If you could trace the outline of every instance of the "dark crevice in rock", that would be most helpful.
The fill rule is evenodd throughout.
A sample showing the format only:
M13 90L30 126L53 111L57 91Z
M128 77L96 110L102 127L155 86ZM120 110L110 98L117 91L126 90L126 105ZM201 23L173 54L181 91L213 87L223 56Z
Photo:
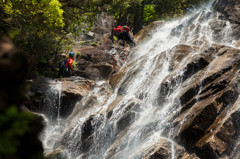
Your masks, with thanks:
M227 87L224 85L217 85L212 87L210 85L209 89L213 89L212 90L212 92L208 94L206 94L206 95L199 98L198 100L200 101L205 99L208 98L208 97L213 95L221 91ZM207 90L209 91L211 90Z
M183 82L199 71L206 67L209 63L203 58L201 58L192 63L191 63L187 65L183 74L184 75L179 75L173 79L165 83L161 84L159 89L158 104L161 105L166 102L166 98L168 94L169 95L173 92L175 88L178 84ZM182 104L187 102L188 101L198 93L199 87L200 86L195 86L197 87L189 91L192 93L185 93L187 94L183 95L182 100L180 98L180 100Z
M158 96L157 100L159 105L161 106L162 105L166 102L168 96L170 96L173 92L178 84L181 83L182 79L181 81L182 78L180 76L178 77L177 77L170 81L165 82L167 83L162 83L159 88L158 91L159 96Z
M213 75L207 78L202 81L201 85L204 86L211 83L215 80L221 76L225 73L231 70L232 68L232 66L230 66L226 68L217 73L213 74Z
M216 107L215 108L214 104L210 104L203 109L193 121L191 125L182 132L180 134L177 138L177 141L185 147L187 151L196 153L200 158L205 158L203 157L210 159L215 159L216 155L214 151L213 153L210 148L207 146L200 149L195 147L196 142L200 139L205 135L205 130L213 123L217 116L218 115Z
M159 105L163 105L161 104L165 103L167 94L170 93L171 89L170 88L170 84L168 83L162 83L160 86L158 93L159 91L158 95L159 93L159 95L157 99Z
M92 125L93 118L91 118L85 122L82 127L82 132L81 139L82 141L87 139L89 136L93 134L94 130L93 126Z
M212 95L213 95L225 89L226 88L229 81L225 80L220 82L219 84L215 85L210 85L201 91L200 92L199 94L200 85L203 87L206 85L211 83L218 78L223 74L232 69L232 66L229 67L221 71L221 73L218 73L211 76L205 79L196 86L195 87L190 89L186 92L180 97L180 101L181 105L186 105L182 108L181 113L192 107L196 102L196 100L200 101L205 99ZM211 92L203 96L201 96L197 99L193 99L197 94L201 95L208 92ZM189 102L190 101L192 102Z
M90 151L91 146L92 147L94 135L93 134L94 132L98 132L97 131L101 125L103 121L103 115L99 115L101 116L97 118L96 117L92 117L86 121L84 123L82 127L81 142L78 143L80 143L79 147L80 151L85 153Z
M193 152L201 159L218 159L218 155L215 151L214 152L208 144L205 145L201 148L196 148Z
M137 95L137 98L141 100L142 100L148 96L148 94L143 92L141 92L141 93Z
M236 112L231 115L232 119L232 121L234 125L236 128L237 134L240 134L240 110Z
M185 130L181 133L179 137L181 139L179 139L181 144L185 146L184 147L188 150L192 150L194 148L194 144L204 135L204 131L193 127L191 126L192 127Z
M80 148L81 152L85 152L83 153L89 152L90 148L92 147L93 141L93 136L91 136L85 140L82 141Z
M151 155L149 159L167 159L172 157L171 153L166 149L161 148L163 149L159 150L159 152L157 152L152 155Z
M239 93L235 91L229 90L225 92L224 92L222 96L217 99L217 103L223 103L223 104L219 112L219 113L223 111L226 107L231 105L234 104L237 99L238 99Z
M107 113L107 119L108 119L112 116L113 112L112 109L111 111Z
M209 91L210 90L214 91L213 92L212 94L214 94L224 89L225 87L226 89L226 87L229 82L230 81L228 81L224 80L226 81L221 81L219 84L215 85L211 85L204 89L200 92L200 95L205 93Z
M69 116L72 112L75 106L75 104L83 98L84 97L78 94L66 93L64 93L64 95L62 97L61 104L59 112L59 115L64 118Z
M192 107L197 101L198 100L194 99L192 101L187 104L181 109L180 114Z
M132 103L123 110L123 114L124 114L135 106L139 106L139 104L137 104L134 102Z
M180 101L181 105L183 105L190 101L192 98L198 94L200 88L198 84L197 86L190 89L186 92L180 97Z
M201 58L197 60L196 63L191 63L187 65L186 70L183 75L183 82L193 75L194 74L206 67L209 63L203 58Z
M119 133L120 132L122 131L127 127L132 124L135 120L134 120L136 115L135 114L134 112L130 112L126 113L117 123L117 127Z

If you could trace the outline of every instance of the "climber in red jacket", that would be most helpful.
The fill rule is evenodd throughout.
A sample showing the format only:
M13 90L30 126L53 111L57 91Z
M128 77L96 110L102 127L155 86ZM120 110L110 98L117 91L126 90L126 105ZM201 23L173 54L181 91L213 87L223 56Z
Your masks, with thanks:
M130 30L128 26L118 26L114 28L114 30L117 34L117 36L118 38L123 40L130 44L133 44L135 47L135 43L134 41L130 35L129 32Z
M73 66L72 66L74 58L74 54L75 53L71 52L70 51L69 56L65 64L65 66L66 66L71 70L73 70Z
M74 54L75 53L71 52L70 51L68 59L62 61L60 65L59 64L60 70L61 73L62 71L62 75L65 77L68 77L72 75L73 75L73 66Z

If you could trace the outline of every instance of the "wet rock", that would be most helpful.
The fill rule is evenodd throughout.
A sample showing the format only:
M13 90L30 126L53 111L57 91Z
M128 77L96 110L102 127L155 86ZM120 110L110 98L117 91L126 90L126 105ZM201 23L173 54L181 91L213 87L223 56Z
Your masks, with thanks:
M240 40L237 40L234 44L235 46L239 48L240 46Z
M159 159L157 158L167 159L172 156L171 147L172 146L171 142L170 142L166 140L162 139L157 145L157 149L156 147L154 151L156 151L151 155L150 155L149 159Z
M237 0L216 0L213 5L213 8L217 11L221 13L228 19L232 22L234 23L238 23L239 25L240 17L240 12L239 8L240 6L240 2Z
M143 156L144 156L145 159L166 159L173 158L173 156L177 159L200 159L194 154L190 154L184 151L184 148L177 144L167 139L162 138L153 146L148 149Z
M171 49L171 51L170 56L171 54L170 60L171 58L169 69L171 71L177 69L177 67L183 62L181 61L185 59L184 58L190 54L191 54L199 50L199 47L195 46L185 45L179 45L175 46L175 47Z
M146 40L150 38L151 38L151 35L152 37L154 31L156 31L158 27L162 25L164 22L162 21L155 21L149 24L149 25L145 27L141 30L134 36L134 40L138 43L143 42L141 41Z
M135 120L134 121L135 117L135 113L133 112L128 112L130 113L126 113L117 123L117 127L118 131L122 131L123 130L127 127L131 125Z
M119 65L117 61L114 57L114 56L108 53L104 52L104 50L100 47L89 47L87 48L83 48L79 50L81 53L81 57L78 61L77 59L77 70L75 71L75 75L94 80L101 80L110 78L113 74L119 71Z
M195 74L204 69L209 63L208 61L209 59L208 55L202 55L205 57L199 56L197 56L186 64L186 65L181 62L186 56L190 54L194 54L197 51L199 51L199 48L194 46L181 45L174 47L171 51L173 54L173 58L170 62L169 70L173 72L167 77L164 80L160 86L158 92L159 92L158 101L159 105L162 105L165 101L166 103L166 95L170 95L179 84L186 81L190 78ZM188 95L180 98L181 101L185 100L187 100L183 98L190 98L187 96L191 96L195 94L188 93ZM189 91L193 90L196 94L196 86L195 88L189 90ZM179 68L178 67L183 70L178 70ZM176 71L180 72L182 73L177 73Z
M115 74L110 78L109 83L114 90L116 87L120 82L123 78L125 73L127 73L123 70L121 70L121 71Z
M31 82L31 92L30 101L25 103L25 104L30 110L34 112L43 113L49 118L52 120L57 119L55 118L59 116L65 118L69 116L74 108L76 103L80 101L83 97L87 95L90 90L92 89L95 84L93 81L84 79L66 78L60 79L55 81L40 77Z
M44 159L64 159L68 158L68 157L67 153L63 146L62 146L58 148L52 151L52 152L45 155Z
M222 13L222 14L221 18L230 21L232 23L231 26L232 36L237 38L238 40L240 37L239 33L240 25L240 2L237 0L216 0L213 5L213 8L218 12ZM219 28L218 26L217 28Z
M71 127L65 132L64 133L60 139L55 143L54 147L64 146L65 147L73 152L75 152L74 155L75 157L85 153L89 152L89 151L93 145L94 132L97 132L103 121L103 116L101 115L97 116L91 116L82 123L81 128L82 129L77 129L73 127ZM77 138L73 139L71 134L76 135L75 137ZM73 132L77 133L75 134L71 133ZM73 125L76 126L78 125Z
M176 125L176 129L180 128L179 132L176 133L176 140L188 150L186 151L195 152L198 157L203 158L216 159L214 158L223 157L227 154L229 155L232 150L232 147L235 143L234 139L238 136L237 130L238 130L232 119L231 114L234 114L239 109L238 104L239 100L238 79L237 81L239 54L240 50L216 45L204 51L206 56L202 58L209 63L206 68L201 69L196 73L191 75L191 79L187 79L185 83L192 83L191 87L183 84L183 89L185 86L185 92L181 93L180 98L180 102L182 109L181 113L175 120L173 125ZM232 111L227 113L227 109ZM180 122L183 120L184 118L184 122Z
M72 81L65 79L62 80L61 98L61 102L59 115L62 117L68 117L71 113L74 108L76 103L78 102L90 92L95 84L96 83L90 80L76 80Z
M92 145L92 138L91 136L94 132L94 124L92 124L93 120L93 117L91 117L91 118L84 122L82 128L81 141L82 143L80 149L83 152L88 152L90 148Z
M166 96L174 92L177 87L181 85L182 92L174 99L179 108L179 113L171 119L172 125L163 131L175 130L170 136L178 142L174 145L176 158L190 159L195 158L197 159L202 158L214 159L218 157L223 158L231 154L233 150L233 146L237 144L235 139L239 136L238 129L239 125L237 116L239 108L239 78L239 69L238 65L240 58L240 50L220 45L214 44L202 50L195 46L181 45L177 46L171 50L171 59L169 67L170 74L164 79L159 89L158 106L165 102ZM141 62L140 67L132 68L133 64L128 66L129 71L124 70L114 75L109 82L110 83L103 92L105 93L111 90L110 86L115 89L117 88L118 96L110 103L108 109L100 106L105 105L99 103L98 99L102 94L88 96L90 97L82 103L79 104L70 118L71 122L71 126L67 131L63 133L64 137L60 139L60 143L68 146L70 137L67 135L74 130L77 130L78 123L72 121L81 117L88 120L85 120L81 128L83 137L79 136L75 138L81 139L69 148L77 147L72 151L76 152L80 149L87 157L94 140L93 135L96 131L96 126L93 125L95 118L87 118L86 114L91 110L94 110L100 107L104 109L100 111L108 124L114 119L116 128L114 133L107 128L106 134L112 137L107 141L110 146L107 152L108 159L114 156L117 152L125 149L127 145L121 145L124 135L138 118L142 110L139 110L139 105L144 97L128 101L124 104L120 104L124 97L123 95L130 84L129 80L132 76L136 76L141 70ZM153 148L149 152L144 154L147 158L167 158L173 156L172 147L172 142L168 141L159 141L159 144ZM164 51L160 56L155 57L157 65L151 77L157 74L162 65L161 61L166 58ZM144 137L148 136L147 129ZM191 55L191 59L185 59ZM186 63L181 62L186 60Z

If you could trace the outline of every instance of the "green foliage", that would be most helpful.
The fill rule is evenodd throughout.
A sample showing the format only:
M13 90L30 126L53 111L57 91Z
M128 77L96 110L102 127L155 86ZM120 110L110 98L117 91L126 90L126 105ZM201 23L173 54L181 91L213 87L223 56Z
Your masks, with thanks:
M0 158L2 158L2 156L7 155L15 154L17 150L18 140L19 137L24 135L25 133L29 131L29 124L31 120L32 120L34 116L31 114L27 112L19 112L16 106L12 106L7 109L1 114L0 115Z
M29 32L37 34L41 37L45 32L46 34L49 30L53 30L56 27L62 27L64 26L63 17L63 11L61 8L61 3L57 0L40 0L42 1L36 0L5 0L0 2L0 7L4 12L1 16L6 25L10 26L10 28L14 30L18 30L22 33L29 33Z
M74 59L72 66L73 65L74 68L76 68L77 63Z
M133 33L137 33L141 28L142 30L142 26L147 25L153 21L158 20L175 17L183 15L189 8L193 8L196 7L201 4L208 1L209 0L136 0L132 1L126 0L117 0L110 3L108 5L107 12L111 15L113 15L117 21L118 24L123 25L127 25L131 26L132 29L133 27Z
M113 36L114 40L118 40L119 39L115 36Z
M81 52L79 51L76 52L77 56L81 57L79 56L81 56Z
M93 46L97 46L97 44L98 43L94 42L89 45Z

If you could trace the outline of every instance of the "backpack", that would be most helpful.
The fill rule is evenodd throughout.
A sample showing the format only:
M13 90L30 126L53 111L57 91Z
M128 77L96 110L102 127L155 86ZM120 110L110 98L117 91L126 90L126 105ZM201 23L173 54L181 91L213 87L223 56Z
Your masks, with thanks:
M59 63L59 71L60 75L63 75L63 77L69 77L71 73L71 70L69 70L68 66L65 65L67 61L67 59L63 60L63 61Z
M64 60L59 63L59 69L62 70L65 68L65 65L67 61L67 59Z

